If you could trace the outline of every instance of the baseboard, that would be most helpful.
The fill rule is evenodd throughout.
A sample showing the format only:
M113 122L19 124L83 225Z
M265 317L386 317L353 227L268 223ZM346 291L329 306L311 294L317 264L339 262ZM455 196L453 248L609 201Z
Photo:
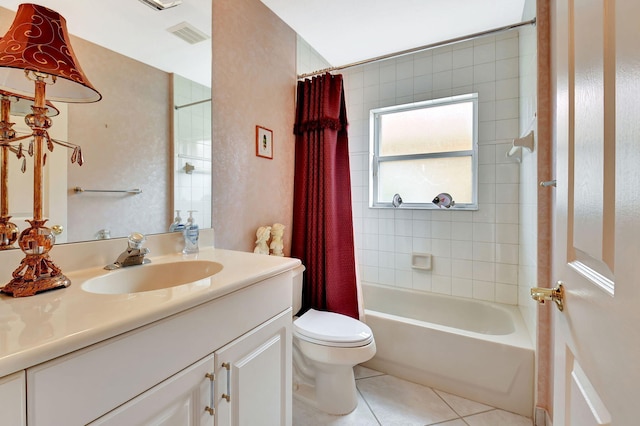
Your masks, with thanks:
M553 426L548 411L541 407L537 407L535 408L535 412L534 425L537 426Z

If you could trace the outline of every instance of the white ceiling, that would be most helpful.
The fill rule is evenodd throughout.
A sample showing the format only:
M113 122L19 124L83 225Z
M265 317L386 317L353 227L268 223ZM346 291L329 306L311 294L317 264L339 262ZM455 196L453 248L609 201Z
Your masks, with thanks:
M335 67L357 61L520 22L525 0L261 0ZM70 33L169 72L174 72L209 87L211 79L211 39L192 46L165 30L185 20L206 34L211 35L211 0L183 0L182 5L162 11L156 11L137 0L35 0L34 2L55 10L65 17ZM0 6L13 10L26 1L14 0L0 0ZM1 37L7 28L0 28Z
M211 32L211 8L212 0L186 0L179 6L161 11L157 11L136 0L35 0L31 2L53 9L65 18L69 33L90 41L168 72L173 72L189 79L210 87L211 83L211 39L192 45L165 30L184 21L210 36ZM19 5L28 1L12 0L0 0L0 6L16 11ZM1 38L8 28L0 28Z
M292 28L334 67L422 46L516 23L521 21L525 0L301 0L261 0Z

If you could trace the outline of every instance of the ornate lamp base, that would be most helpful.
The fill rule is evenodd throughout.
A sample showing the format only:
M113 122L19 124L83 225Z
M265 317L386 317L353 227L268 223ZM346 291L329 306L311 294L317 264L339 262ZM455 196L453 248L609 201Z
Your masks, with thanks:
M14 223L10 222L10 216L0 217L0 250L8 249L13 248L13 243L17 240L19 231L18 227Z
M21 297L32 296L39 293L60 288L68 287L71 283L69 279L64 274L59 274L55 276L43 276L39 277L34 280L27 280L22 277L15 278L3 287L0 290L2 292L13 296L14 297Z
M61 270L50 258L48 254L55 242L55 237L50 228L43 226L47 219L35 220L27 221L32 225L21 233L18 242L19 246L26 255L18 267L12 274L13 278L10 282L0 289L0 291L17 297L32 296L38 293L59 288L68 287L71 283L69 279L62 274Z

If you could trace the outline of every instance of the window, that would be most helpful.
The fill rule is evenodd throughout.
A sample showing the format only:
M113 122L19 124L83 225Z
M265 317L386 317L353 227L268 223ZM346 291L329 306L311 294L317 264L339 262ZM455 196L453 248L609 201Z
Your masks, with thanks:
M400 194L404 207L417 208L439 208L431 202L440 193L450 193L455 203L454 209L477 209L477 93L370 110L371 153L372 157L370 179L370 207L391 207L394 194Z

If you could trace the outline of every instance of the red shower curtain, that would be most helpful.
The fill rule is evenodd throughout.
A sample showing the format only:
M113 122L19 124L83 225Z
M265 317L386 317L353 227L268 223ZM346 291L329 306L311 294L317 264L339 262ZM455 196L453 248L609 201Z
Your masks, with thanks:
M325 75L298 82L295 132L295 173L291 256L301 259L306 267L302 311L312 308L343 314L358 319L358 301L356 283L352 212L346 109L342 75Z

